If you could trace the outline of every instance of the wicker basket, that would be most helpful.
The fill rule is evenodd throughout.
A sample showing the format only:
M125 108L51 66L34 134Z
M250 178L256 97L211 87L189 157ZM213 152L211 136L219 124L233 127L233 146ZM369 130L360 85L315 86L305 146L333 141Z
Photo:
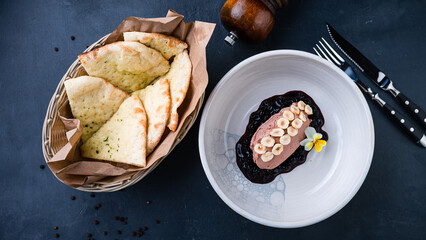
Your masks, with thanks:
M78 77L86 74L78 59L70 66L70 67L59 83L57 88L50 101L47 111L43 126L42 135L43 154L46 162L49 162L53 156L55 154L67 143L66 132L64 128L53 128L54 122L61 121L58 115L58 109L67 99L67 98L64 86L64 82L66 79ZM85 185L75 188L79 190L90 192L113 192L125 188L134 184L146 176L160 164L174 148L185 136L195 121L203 102L205 94L203 93L194 111L189 115L184 124L170 150L167 155L156 161L152 166L147 169L140 171L127 180L106 185L96 184ZM100 46L103 46L109 34L96 41L83 52L88 52Z

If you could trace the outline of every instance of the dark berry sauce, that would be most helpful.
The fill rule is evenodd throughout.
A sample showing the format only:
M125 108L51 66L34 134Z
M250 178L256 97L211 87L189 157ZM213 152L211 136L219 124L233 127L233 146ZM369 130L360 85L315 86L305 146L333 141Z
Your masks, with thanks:
M308 151L305 151L303 146L301 146L285 161L280 165L274 169L261 169L254 163L250 144L252 137L259 127L273 115L277 113L282 109L289 106L294 102L303 101L313 109L313 114L308 117L312 120L310 127L314 127L317 132L322 134L324 140L328 140L328 134L321 129L324 124L324 118L318 106L310 96L301 91L291 91L281 95L277 95L269 98L262 101L258 109L250 115L249 121L245 132L241 137L236 144L236 159L238 166L247 179L254 183L259 183L264 184L272 181L280 174L290 172L299 165L304 163L307 157Z

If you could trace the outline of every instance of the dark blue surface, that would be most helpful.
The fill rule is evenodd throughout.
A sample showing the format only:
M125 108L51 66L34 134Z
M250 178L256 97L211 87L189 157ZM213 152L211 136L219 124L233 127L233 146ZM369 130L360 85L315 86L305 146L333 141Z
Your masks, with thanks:
M39 165L44 163L41 148L41 130L47 106L58 82L79 53L87 46L113 30L127 16L156 17L164 16L170 7L185 16L185 21L200 20L218 23L207 50L207 58L210 80L207 90L208 95L224 74L241 60L261 52L276 49L297 49L311 52L314 43L327 34L324 23L329 22L392 79L398 88L425 109L426 105L426 18L426 1L359 1L320 1L290 0L290 6L278 13L276 25L267 40L257 45L249 45L238 42L232 49L223 42L226 32L220 24L219 11L224 1L167 0L155 1L35 1L0 1L0 74L0 147L1 157L0 180L0 239L52 239L55 232L60 233L60 239L87 239L86 233L92 233L96 239L131 239L130 232L144 226L150 227L143 237L147 239L373 239L426 239L426 151L413 143L397 129L381 110L369 101L375 125L376 142L374 158L370 171L361 189L348 205L332 217L315 225L298 229L276 229L258 225L236 214L217 196L204 174L199 158L197 142L199 121L195 124L185 139L157 169L141 182L121 192L97 194L93 199L90 194L77 191L59 182L48 169L40 170ZM124 225L114 220L114 216L128 217L128 224ZM393 102L390 95L382 93L383 99ZM103 205L98 211L93 208L98 203ZM116 229L123 230L122 236L115 233ZM94 220L100 220L100 225L94 225ZM106 237L102 235L102 231L109 231ZM73 41L69 40L71 35L77 38ZM69 200L73 194L77 200ZM371 83L374 90L381 91ZM154 223L157 218L161 224ZM52 230L57 225L59 230ZM153 201L149 206L147 200Z

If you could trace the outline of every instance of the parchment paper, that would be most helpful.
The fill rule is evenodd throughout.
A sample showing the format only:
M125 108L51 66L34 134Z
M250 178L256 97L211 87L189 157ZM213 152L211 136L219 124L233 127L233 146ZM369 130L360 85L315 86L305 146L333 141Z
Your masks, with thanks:
M161 141L157 147L147 158L147 166L144 168L140 168L129 165L89 159L81 157L79 151L82 128L78 119L73 119L68 101L61 106L58 113L60 121L54 121L52 129L65 129L68 142L56 153L48 164L53 173L63 182L72 187L77 187L86 184L107 184L129 179L139 171L151 167L155 162L168 153L183 126L186 119L194 110L208 83L208 76L206 66L206 60L205 49L214 29L215 24L197 21L188 23L183 21L183 16L170 9L165 18L146 18L130 17L124 20L111 34L106 41L106 44L123 40L123 32L134 31L160 33L174 36L184 41L188 44L189 56L193 65L191 81L189 87L186 97L184 101L178 110L179 116L179 124L175 133L167 129L163 136Z

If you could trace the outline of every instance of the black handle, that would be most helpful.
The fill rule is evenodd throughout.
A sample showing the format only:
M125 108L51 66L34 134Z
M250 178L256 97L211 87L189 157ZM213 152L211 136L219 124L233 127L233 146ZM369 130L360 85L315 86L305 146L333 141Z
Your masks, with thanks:
M396 98L398 101L409 114L413 116L413 118L419 122L424 129L426 129L426 112L404 95L405 94L399 93L396 97Z
M408 119L403 115L396 110L395 109L395 108L391 106L387 103L383 104L383 108L400 127L406 131L411 138L417 142L421 142L420 141L423 137L424 136L422 131L415 127L415 125Z

